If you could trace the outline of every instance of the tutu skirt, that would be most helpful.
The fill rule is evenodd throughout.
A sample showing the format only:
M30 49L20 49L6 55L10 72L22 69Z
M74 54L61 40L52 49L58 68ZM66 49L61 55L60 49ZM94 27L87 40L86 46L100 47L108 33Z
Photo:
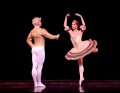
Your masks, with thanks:
M69 51L68 52L65 56L66 59L69 60L77 60L82 58L86 56L92 52L96 47L97 45L97 41L95 40L90 40L92 39L89 40L81 41L81 44L80 42L79 47L74 47Z

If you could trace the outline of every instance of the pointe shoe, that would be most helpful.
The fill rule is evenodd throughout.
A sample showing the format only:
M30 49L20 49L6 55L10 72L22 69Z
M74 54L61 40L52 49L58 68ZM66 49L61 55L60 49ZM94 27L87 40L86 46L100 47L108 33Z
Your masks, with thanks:
M37 86L40 87L45 87L45 85L40 82L40 84L39 82Z
M82 81L83 83L84 78L83 78L79 80L79 84L81 87Z
M44 87L35 87L34 90L34 92L41 92L46 88Z
M96 53L98 52L98 48L96 48L91 52Z
M79 92L81 93L85 92L83 87L81 86L79 86Z

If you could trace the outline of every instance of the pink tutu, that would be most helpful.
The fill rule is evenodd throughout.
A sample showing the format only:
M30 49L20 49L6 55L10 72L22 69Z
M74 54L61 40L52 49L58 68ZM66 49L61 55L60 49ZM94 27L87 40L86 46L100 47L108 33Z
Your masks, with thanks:
M95 40L90 40L92 39L89 40L81 41L79 45L79 47L74 47L69 51L68 52L65 56L66 59L69 60L77 60L86 56L92 52L96 47L97 45L97 41Z

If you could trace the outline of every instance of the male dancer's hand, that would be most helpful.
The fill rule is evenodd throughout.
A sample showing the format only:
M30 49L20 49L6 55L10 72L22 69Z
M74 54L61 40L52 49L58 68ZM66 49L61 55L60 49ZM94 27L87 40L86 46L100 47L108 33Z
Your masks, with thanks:
M60 35L61 34L57 34L57 41L59 39Z

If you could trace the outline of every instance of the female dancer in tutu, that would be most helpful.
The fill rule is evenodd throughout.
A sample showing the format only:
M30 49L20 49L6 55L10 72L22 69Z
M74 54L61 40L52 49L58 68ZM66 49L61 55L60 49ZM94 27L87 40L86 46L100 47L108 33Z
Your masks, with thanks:
M82 38L83 33L86 29L86 26L83 18L82 15L81 15L77 13L75 13L75 16L77 16L81 18L82 24L83 25L79 25L79 22L77 20L73 20L72 22L71 29L67 24L67 19L70 15L71 14L67 14L65 17L64 24L64 30L68 32L70 34L70 38L73 45L73 48L69 51L68 52L65 56L66 59L69 60L78 60L79 70L80 77L79 84L80 86L81 84L84 79L83 72L84 72L83 61L83 57L84 57L91 53L95 53L98 52L98 48L96 48L97 44L97 41L95 40L91 40L91 39L83 41Z

